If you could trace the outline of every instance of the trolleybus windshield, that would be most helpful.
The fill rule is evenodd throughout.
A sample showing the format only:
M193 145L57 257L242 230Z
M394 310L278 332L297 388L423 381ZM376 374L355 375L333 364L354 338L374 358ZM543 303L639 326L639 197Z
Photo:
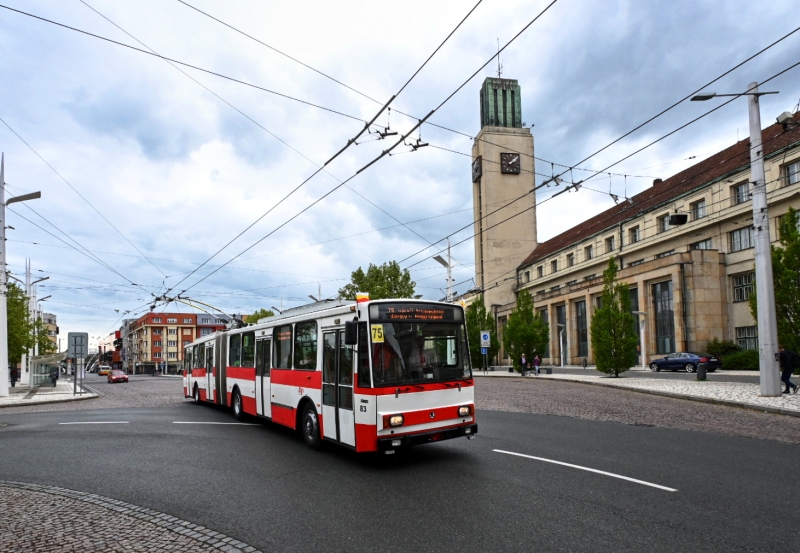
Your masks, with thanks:
M458 307L435 304L409 303L384 304L370 305L370 330L371 334L373 383L376 387L400 384L426 383L471 378L471 372L462 310Z

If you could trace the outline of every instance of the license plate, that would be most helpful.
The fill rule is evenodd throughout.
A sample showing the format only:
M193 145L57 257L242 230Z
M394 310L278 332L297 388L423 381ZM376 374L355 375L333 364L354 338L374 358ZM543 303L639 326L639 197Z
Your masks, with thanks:
M711 360L709 361L717 361L717 358L713 357L709 359Z

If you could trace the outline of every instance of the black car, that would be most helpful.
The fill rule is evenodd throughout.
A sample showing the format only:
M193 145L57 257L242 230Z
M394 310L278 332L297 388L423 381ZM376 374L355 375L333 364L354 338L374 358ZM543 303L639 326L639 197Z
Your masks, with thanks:
M653 360L650 364L650 369L655 372L666 370L676 371L681 370L691 373L696 371L698 364L705 363L707 372L713 372L721 367L721 361L717 357L706 354L700 354L684 352L670 354L663 358Z

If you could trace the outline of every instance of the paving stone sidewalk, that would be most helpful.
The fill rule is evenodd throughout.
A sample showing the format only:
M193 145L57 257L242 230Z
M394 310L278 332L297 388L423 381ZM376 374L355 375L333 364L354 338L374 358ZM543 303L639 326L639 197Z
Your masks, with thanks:
M800 417L800 394L783 394L779 397L760 397L759 385L750 383L685 380L664 380L636 377L633 371L619 378L610 377L599 373L583 375L556 374L524 377L525 379L535 378L551 380L576 382L618 388L664 396L746 408ZM514 373L517 378L523 378L518 374ZM478 372L475 376L482 376ZM509 377L515 376L507 373Z
M84 389L82 395L80 385L77 390L78 394L73 394L73 381L62 375L57 381L56 387L52 387L49 381L39 387L31 388L27 386L18 385L13 388L9 388L9 396L5 397L0 397L0 408L7 407L15 407L91 399L98 397L98 394L88 389Z
M256 548L210 529L158 512L100 496L61 488L22 483L0 481L0 551L10 553L114 552L181 553L197 552L260 553Z

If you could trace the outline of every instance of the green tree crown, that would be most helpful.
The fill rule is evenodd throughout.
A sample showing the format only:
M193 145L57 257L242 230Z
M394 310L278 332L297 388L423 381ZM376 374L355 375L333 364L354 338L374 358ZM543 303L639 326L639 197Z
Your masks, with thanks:
M358 292L368 292L371 299L404 298L413 298L415 291L415 282L411 280L410 272L406 269L402 271L397 261L391 261L378 266L370 264L365 274L361 266L351 274L351 282L338 290L338 298L355 300Z
M523 289L518 293L516 305L510 314L503 336L503 343L511 359L515 370L519 371L523 370L520 364L522 354L526 354L526 360L531 362L537 353L541 358L546 355L546 348L549 341L549 328L541 316L535 312L533 300L528 290Z
M487 362L491 363L499 350L500 346L500 342L497 335L495 322L491 313L486 310L482 295L480 298L469 305L465 311L465 321L470 354L473 370L480 369L483 365L483 356L481 353L480 330L488 330L490 334L490 346L487 353Z
M604 285L602 297L602 307L595 310L591 323L592 348L597 370L617 377L636 363L636 347L638 343L638 337L635 331L635 319L631 312L629 289L628 285L617 281L618 269L615 260L611 258L606 269L603 273Z
M260 308L250 315L246 316L246 322L250 324L256 323L261 319L271 317L276 314L271 310L263 308Z

